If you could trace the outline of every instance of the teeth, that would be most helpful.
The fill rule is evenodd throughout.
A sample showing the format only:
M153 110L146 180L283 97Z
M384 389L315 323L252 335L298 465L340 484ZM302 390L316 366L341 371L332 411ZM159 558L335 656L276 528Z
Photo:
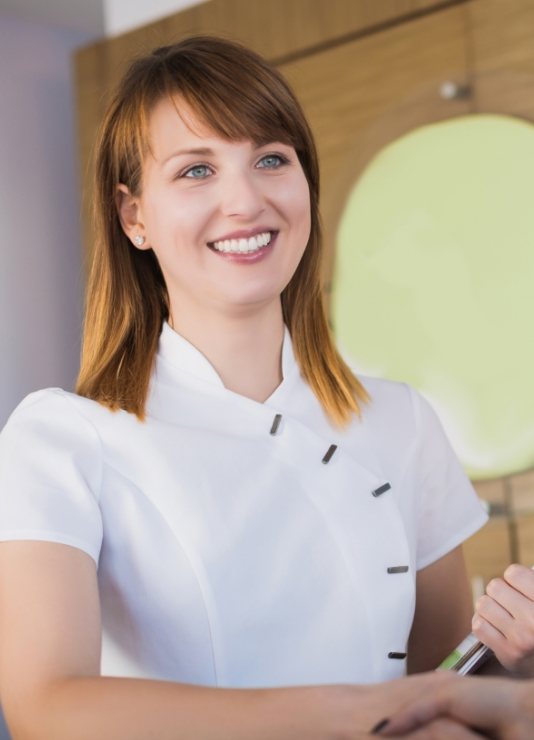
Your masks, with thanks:
M265 232L256 235L248 239L243 238L241 239L223 240L214 242L213 247L220 252L229 253L251 253L256 251L270 243L272 236L271 232Z

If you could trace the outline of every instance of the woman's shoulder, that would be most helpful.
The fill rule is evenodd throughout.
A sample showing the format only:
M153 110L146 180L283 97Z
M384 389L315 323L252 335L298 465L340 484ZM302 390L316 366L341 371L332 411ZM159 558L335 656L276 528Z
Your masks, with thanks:
M48 388L29 393L17 406L8 419L0 435L0 450L5 453L6 449L23 441L32 448L37 449L53 445L65 449L71 449L75 446L82 444L86 447L99 447L100 443L96 420L99 414L112 413L95 402L59 388Z
M408 383L374 376L358 375L358 379L370 396L370 401L366 406L368 413L376 415L384 415L388 417L393 414L401 414L405 417L414 417L417 413L417 406L423 396Z
M0 435L0 540L39 540L59 542L81 548L97 561L102 537L101 514L98 506L102 489L104 458L100 437L95 426L79 409L91 402L57 388L51 388L29 394L14 410Z
M376 377L359 375L358 378L370 396L370 400L363 408L363 419L382 434L394 437L406 443L431 432L435 428L441 426L437 415L432 406L423 393L416 389L408 383Z
M69 419L75 422L83 423L84 418L89 421L90 417L98 413L98 409L103 407L96 402L58 387L51 387L29 393L15 408L8 420L8 424L23 422L28 423L42 419L52 422L62 419Z

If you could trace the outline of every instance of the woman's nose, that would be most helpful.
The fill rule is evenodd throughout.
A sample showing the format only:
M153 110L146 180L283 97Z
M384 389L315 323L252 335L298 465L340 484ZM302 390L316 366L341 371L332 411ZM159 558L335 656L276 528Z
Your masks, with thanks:
M265 207L265 199L260 185L251 173L234 173L226 178L221 184L221 210L225 216L240 216L244 218L251 219L262 212Z

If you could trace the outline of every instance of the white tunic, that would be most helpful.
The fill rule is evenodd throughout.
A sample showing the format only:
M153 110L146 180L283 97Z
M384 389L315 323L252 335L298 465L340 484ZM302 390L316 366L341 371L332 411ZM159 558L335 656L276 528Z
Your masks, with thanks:
M162 334L144 424L125 411L112 412L97 403L55 388L33 393L17 408L0 437L0 540L38 539L63 543L85 550L97 563L104 629L103 673L148 677L224 687L245 687L382 681L405 673L404 654L413 616L415 572L454 548L483 524L487 518L428 404L407 385L369 378L361 379L373 400L346 430L333 428L298 370L287 331L283 351L283 383L264 404L228 391L204 355L165 325ZM281 420L274 434L273 423L279 413Z

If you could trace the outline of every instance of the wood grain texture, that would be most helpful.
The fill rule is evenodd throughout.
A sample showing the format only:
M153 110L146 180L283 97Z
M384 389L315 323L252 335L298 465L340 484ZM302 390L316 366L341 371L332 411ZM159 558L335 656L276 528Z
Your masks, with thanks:
M476 109L481 112L495 112L519 116L534 121L534 0L473 0L469 5L468 11L470 30L470 52L472 59Z
M515 524L517 531L517 535L519 554L519 559L521 563L529 567L534 565L534 513L522 514L518 516Z
M469 578L482 577L485 583L495 577L500 576L510 562L510 553L511 549L509 521L505 516L499 516L491 519L482 529L467 540L464 544L464 551Z
M505 487L503 478L497 478L493 479L486 479L472 482L476 491L480 498L487 502L497 509L502 511L507 505Z
M100 47L115 43L120 39L131 48L147 43L148 49L157 44L174 42L181 36L193 33L217 33L241 40L271 60L301 53L309 53L310 47L336 41L350 34L365 33L382 25L394 22L439 8L460 3L468 0L378 0L267 0L210 0L118 36L92 45Z

